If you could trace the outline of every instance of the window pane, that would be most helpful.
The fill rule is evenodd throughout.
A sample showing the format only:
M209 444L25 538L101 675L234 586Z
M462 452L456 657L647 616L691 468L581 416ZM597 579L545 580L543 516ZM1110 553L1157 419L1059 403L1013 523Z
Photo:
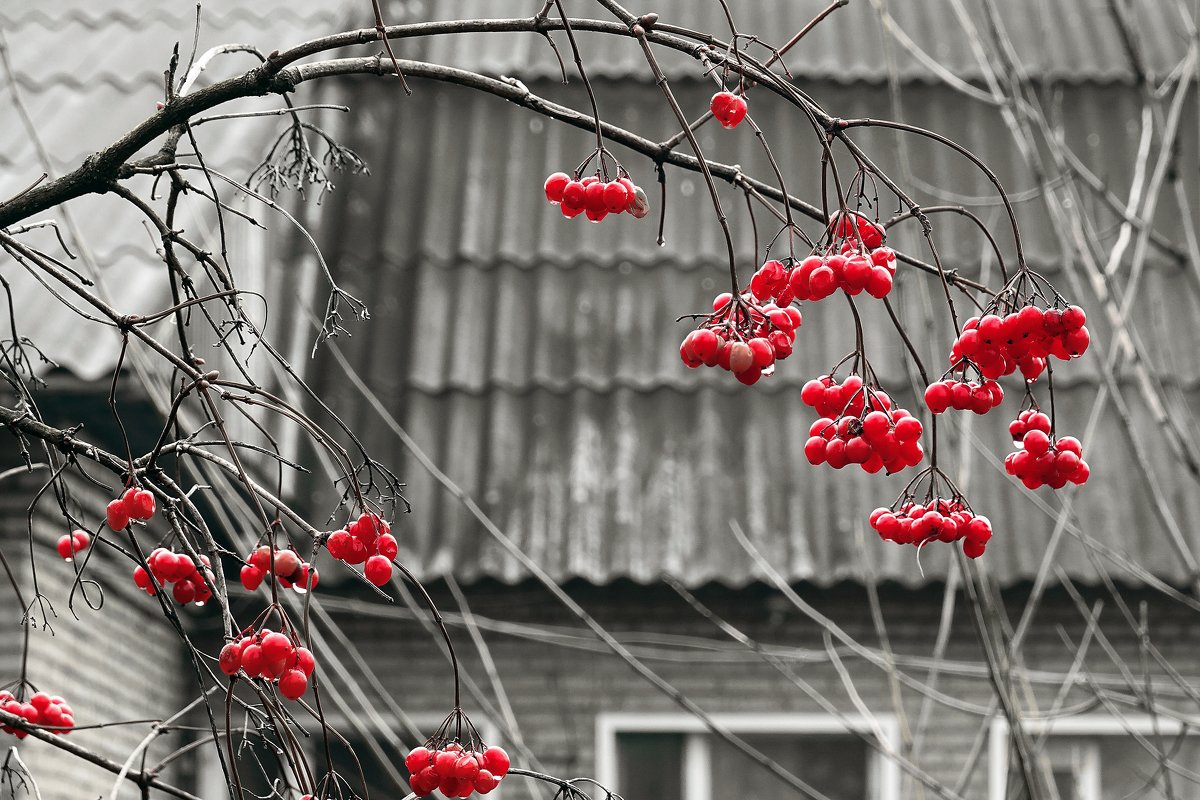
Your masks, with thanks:
M869 776L868 746L861 739L849 734L771 734L742 736L748 743L833 800L868 800ZM712 741L712 797L717 798L739 798L743 800L777 800L787 788L780 780L764 768L756 764L734 747L714 737Z
M617 736L618 778L618 791L627 798L653 798L657 800L683 800L682 787L684 735L675 733L622 733Z

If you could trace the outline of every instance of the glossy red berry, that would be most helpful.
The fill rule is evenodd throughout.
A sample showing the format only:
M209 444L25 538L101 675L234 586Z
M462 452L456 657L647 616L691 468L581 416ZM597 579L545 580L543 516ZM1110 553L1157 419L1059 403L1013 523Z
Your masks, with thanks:
M224 646L220 652L218 659L219 666L222 672L228 675L233 675L237 673L241 665L241 643L233 642Z
M508 772L511 763L508 755L505 750L497 746L490 746L482 753L482 767L498 778L503 778Z
M746 116L748 109L746 101L741 97L727 91L722 91L714 95L710 101L710 110L723 128L731 129L737 126Z
M388 582L392 576L393 568L391 562L383 556L379 555L375 555L367 558L364 568L364 575L369 582L376 586L381 586Z
M562 202L564 194L564 190L570 181L570 177L565 173L561 172L557 172L550 175L547 179L544 186L545 196L549 202L556 205Z
M296 669L290 669L285 671L279 679L278 683L280 692L284 697L290 700L297 700L307 691L308 685L308 680L304 673Z

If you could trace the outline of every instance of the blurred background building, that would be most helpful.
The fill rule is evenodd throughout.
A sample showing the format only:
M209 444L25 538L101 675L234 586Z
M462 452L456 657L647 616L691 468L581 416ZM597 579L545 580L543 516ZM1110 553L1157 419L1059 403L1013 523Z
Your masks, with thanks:
M700 176L667 168L663 247L655 244L660 198L651 161L613 147L652 202L648 219L566 220L540 194L545 175L572 168L592 149L592 137L475 91L417 80L406 98L394 81L362 78L302 88L297 101L345 103L350 114L314 116L364 159L371 173L335 176L336 189L302 211L340 285L370 303L372 319L307 358L316 330L304 310L325 296L310 246L261 204L242 206L271 229L266 235L231 224L231 264L274 302L271 333L313 387L407 485L414 512L396 520L401 560L431 586L470 677L465 705L480 726L532 768L563 775L594 774L630 799L776 796L783 784L715 737L676 701L682 695L832 799L933 797L880 750L899 752L961 797L1005 798L1009 745L956 559L947 547L915 552L879 541L865 523L870 509L890 503L911 476L862 476L809 467L801 450L812 416L798 390L853 348L852 320L839 303L808 304L795 355L755 388L678 363L679 315L703 310L725 286L724 244ZM1094 475L1079 493L1028 493L1002 472L1012 400L985 419L951 419L943 461L998 532L981 564L989 597L1018 643L1011 667L1061 798L1194 797L1200 774L1198 715L1196 468L1198 146L1195 35L1175 5L1021 0L992 13L978 0L884 5L858 0L830 16L784 59L799 86L835 116L899 118L945 134L986 160L1014 197L1029 264L1088 310L1096 348L1056 378L1058 421L1083 440ZM190 50L195 6L179 1L135 11L127 3L77 1L0 9L7 61L0 153L0 197L13 195L44 171L59 175L153 110L173 43ZM323 672L336 725L356 746L375 797L396 795L405 748L425 737L450 708L449 664L411 594L389 605L322 562ZM164 717L195 695L173 634L154 605L112 574L94 570L108 597L103 610L64 614L71 574L45 550L39 577L59 611L55 639L35 631L29 674L39 684L74 680L77 720ZM115 336L62 336L79 323L33 282L12 278L22 332L57 360L47 395L59 423L88 422L106 435L103 399L118 350ZM151 242L134 214L101 196L68 204L67 237L104 288L139 313L170 305ZM988 224L1011 263L1014 239L991 185L958 154L928 142L871 129L854 138L923 205L969 205ZM574 73L566 87L546 39L532 34L455 36L397 44L397 54L518 80L536 94L582 110L587 100ZM242 41L268 51L328 32L372 24L368 2L242 3L205 1L199 48ZM579 33L604 119L661 142L678 130L634 42ZM749 100L796 196L818 198L821 150L801 115L759 91ZM942 364L951 334L936 281L902 265L893 299L927 364ZM286 124L267 118L198 127L206 162L242 181ZM920 388L885 313L865 314L868 355L890 393L915 410ZM112 779L27 740L21 745L47 799L105 792ZM934 218L942 262L991 286L1001 281L987 241L955 216ZM774 0L734 8L739 28L782 44L824 5ZM697 134L707 156L767 181L772 173L755 136L708 125ZM532 15L530 3L391 3L388 21ZM685 113L698 117L715 87L694 60L664 52L663 65ZM667 1L654 7L664 21L724 34L720 4ZM761 257L741 193L721 185L745 275ZM6 553L22 547L33 478L5 487ZM1147 238L1121 228L1132 187L1161 172ZM334 500L320 471L292 485L314 520L325 519ZM663 680L656 688L587 629L582 610ZM120 762L145 733L117 731L86 740ZM206 798L222 786L204 761L182 760L177 769ZM0 640L0 679L15 673L20 629L8 623ZM928 258L917 224L905 223L888 239L897 249ZM203 81L244 70L256 60L244 52L213 60ZM154 651L131 656L121 631L152 630ZM1117 334L1103 304L1111 296L1129 317ZM755 219L759 247L777 230L761 210ZM1146 744L1152 736L1174 754L1164 770ZM201 638L216 626L203 612L187 619ZM1133 237L1107 273L1100 269L1125 235ZM602 9L572 2L569 13L602 17ZM729 637L730 626L761 645L762 653ZM529 787L509 781L502 796L523 798ZM215 242L212 219L188 221ZM41 542L57 538L48 507ZM1144 618L1155 656L1138 634ZM884 199L883 219L902 209Z

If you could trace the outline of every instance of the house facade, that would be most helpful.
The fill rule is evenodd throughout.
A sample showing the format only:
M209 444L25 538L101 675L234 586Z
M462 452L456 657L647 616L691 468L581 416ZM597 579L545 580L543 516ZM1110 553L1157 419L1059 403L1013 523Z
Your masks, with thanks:
M988 666L991 630L1012 652L995 655L1060 798L1191 797L1200 774L1196 574L1196 477L1185 464L1200 365L1196 358L1197 266L1187 253L1200 190L1196 129L1182 126L1146 256L1134 275L1133 248L1100 280L1087 260L1113 251L1137 167L1148 90L1165 80L1188 46L1174 11L1147 7L1127 21L1140 62L1117 21L1082 0L1049 4L1023 0L1002 18L1022 74L996 72L998 41L983 3L943 1L880 10L868 2L837 10L784 59L800 87L839 118L894 117L943 133L987 161L1014 197L1029 264L1089 311L1097 348L1055 376L1058 424L1083 439L1094 472L1086 487L1060 496L1025 491L1002 472L1016 399L984 418L947 420L942 462L997 531L986 555L969 572L950 547L902 548L878 540L865 518L900 494L908 478L848 474L808 465L802 447L813 416L798 391L854 347L849 313L837 304L806 304L795 355L753 388L679 363L680 315L704 310L725 286L722 237L701 178L670 167L660 196L653 163L618 146L612 149L652 201L647 219L566 220L541 197L541 180L584 159L591 136L458 86L416 82L410 98L389 81L348 79L320 89L320 99L351 106L350 115L319 117L369 164L371 174L345 175L308 219L339 284L370 301L372 319L306 359L314 332L307 317L284 310L279 333L319 395L404 480L413 511L395 520L401 560L430 588L462 664L464 707L482 732L530 769L562 776L592 775L630 799L804 796L732 744L735 739L827 798L1018 797L1013 739ZM400 796L404 756L452 707L451 664L414 592L397 583L391 605L322 562L322 671L336 728L353 743L373 797ZM953 151L872 129L857 140L924 205L970 205L1011 260L1014 244L990 184ZM541 36L468 35L399 43L397 54L518 80L535 94L580 109L587 102L576 76L564 87L556 56ZM661 141L678 130L636 46L579 33L603 119ZM265 14L208 3L209 34L273 47L337 28L370 24L353 4L297 4ZM812 199L820 187L820 147L792 107L752 91L750 112L769 138L791 193ZM250 237L242 255L262 257L260 282L284 308L320 292L308 243L283 233L265 242ZM902 264L893 300L926 364L942 364L953 332L936 311L941 285ZM907 409L921 406L917 385L887 314L864 316L867 352L882 383ZM987 242L959 217L936 217L939 254L948 267L992 286L1001 281ZM1077 161L1059 163L1050 148L1019 145L1000 100L1010 81L1042 108ZM707 125L697 131L706 156L765 180L773 173L754 135ZM147 24L89 7L71 11L72 26L114 26L130 38L161 24L152 42L189 38L189 9L156 10ZM747 277L777 228L764 210L751 221L741 192L720 187ZM739 27L785 41L823 6L769 1L736 11ZM715 84L692 59L666 54L662 61L676 98L692 117L704 112ZM393 2L389 19L527 16L532 9L505 1L437 7ZM138 695L137 716L168 715L195 693L181 666L147 678L163 691ZM142 286L136 227L119 242L93 232L98 263ZM656 7L662 20L724 32L721 6L670 1ZM274 128L239 143L214 141L215 156L246 174ZM1127 302L1138 357L1130 357L1102 309L1106 291ZM334 500L318 477L294 482L313 519L326 516ZM1063 204L1084 202L1093 225L1069 248L1062 237ZM181 765L205 799L222 791L212 759ZM84 380L102 377L114 355L90 350L65 365ZM50 31L45 11L12 11L5 30ZM917 224L888 235L895 249L926 257ZM53 674L54 660L86 646L47 640L36 667ZM182 660L161 620L161 666ZM214 620L201 614L188 619L196 637L214 636ZM506 779L500 797L549 796ZM1181 118L1196 119L1195 86L1180 99ZM76 796L44 784L43 798ZM57 90L27 79L32 96ZM63 77L57 91L87 93ZM344 775L358 769L335 753ZM884 199L881 218L901 209Z

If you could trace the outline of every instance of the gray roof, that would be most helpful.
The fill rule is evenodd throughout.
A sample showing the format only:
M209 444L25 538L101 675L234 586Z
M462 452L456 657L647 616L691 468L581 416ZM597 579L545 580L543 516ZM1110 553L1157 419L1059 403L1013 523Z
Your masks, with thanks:
M698 309L724 286L719 235L697 176L670 172L665 248L654 246L655 218L565 222L540 197L542 176L577 163L589 146L587 133L546 123L495 99L421 84L411 100L376 82L346 81L343 95L354 110L350 142L373 166L374 176L345 177L325 205L320 231L330 259L348 289L372 298L373 321L340 344L401 422L522 548L557 579L649 579L666 570L691 581L745 582L757 575L727 530L734 517L790 578L821 583L863 579L865 562L879 578L914 583L944 575L947 553L930 548L919 571L911 550L864 539L869 560L858 557L864 514L900 491L897 481L809 468L800 450L811 415L797 400L798 387L849 350L851 337L841 308L808 306L796 354L772 378L749 390L712 371L686 372L675 354L685 329L674 317ZM61 17L33 8L0 12L23 92L61 170L128 127L159 99L162 65L173 41L191 41L191 3L161 4L147 17L158 33L144 36L135 17L80 1ZM1129 183L1139 107L1121 41L1102 0L1023 1L1005 20L1033 78L1060 86L1065 133L1091 168L1120 192ZM1082 530L1119 554L1105 565L1129 581L1139 577L1119 567L1122 553L1170 582L1187 578L1151 511L1147 480L1157 480L1180 520L1200 512L1192 478L1169 461L1167 443L1125 381L1138 431L1158 461L1149 477L1136 467L1110 408L1085 443L1095 473L1076 505ZM313 379L380 457L408 481L416 513L400 522L402 553L420 574L519 579L525 574L404 452L395 439L325 358ZM870 3L857 0L820 28L787 61L804 86L841 117L891 113L881 35ZM969 497L998 527L986 563L1005 584L1029 579L1041 562L1054 520L989 463L1008 451L1002 418L973 421ZM1200 373L1194 274L1154 251L1134 313L1178 412L1193 416ZM1036 185L992 109L951 92L917 61L892 48L903 87L900 115L955 137L985 158L1018 195ZM520 74L541 92L581 108L580 86L556 87L557 66L538 37L495 38L445 37L409 53L495 74ZM248 39L269 48L339 27L342 5L315 1L247 5L208 2L206 43ZM161 286L134 218L107 216L114 203L77 202L88 242L115 284L146 293L146 306L161 302ZM605 57L598 87L604 117L665 138L673 129L629 42ZM903 30L963 79L979 77L965 38L945 35L952 5L940 2L890 4ZM792 191L810 197L817 184L814 149L792 113L765 95L753 96L754 113L781 153ZM921 203L944 199L919 188L935 185L967 197L991 195L988 185L947 152L914 143L906 153ZM1139 6L1137 20L1152 71L1162 74L1183 51L1172 3ZM1081 433L1100 386L1097 355L1061 370L1060 418ZM1038 197L1017 206L1033 264L1064 283L1060 253ZM773 1L739 7L739 23L745 30L795 31L824 3ZM770 174L752 137L708 127L701 140L711 156L761 176ZM37 174L28 144L8 125L0 134L0 195L10 194ZM879 375L912 408L893 336L873 315L867 339ZM982 268L980 237L951 221L939 220L946 263L971 274ZM214 137L208 154L235 174L252 166L271 125L243 140ZM65 355L64 365L88 378L112 368L113 345L94 336ZM680 59L666 59L684 107L699 112L713 89ZM664 20L722 29L713 5L670 0L657 6ZM437 14L528 15L528 3L472 1L435 8ZM921 319L932 287L927 280L902 275L898 291L904 314ZM1195 128L1184 125L1180 169L1189 197L1200 196ZM1072 575L1092 579L1095 567L1071 535L1057 557ZM902 156L894 137L871 130L858 138L893 168ZM753 244L740 197L724 191L746 264ZM28 335L48 338L64 321L55 308L26 320ZM35 55L67 37L80 48L61 64ZM1155 224L1179 241L1179 210L1168 201ZM618 149L639 182L653 188L652 166ZM919 344L938 363L949 332ZM994 205L984 209L1007 251L1012 247ZM1100 213L1102 238L1111 244L1113 219ZM920 243L910 235L899 242L919 254ZM409 19L431 13L411 3Z

